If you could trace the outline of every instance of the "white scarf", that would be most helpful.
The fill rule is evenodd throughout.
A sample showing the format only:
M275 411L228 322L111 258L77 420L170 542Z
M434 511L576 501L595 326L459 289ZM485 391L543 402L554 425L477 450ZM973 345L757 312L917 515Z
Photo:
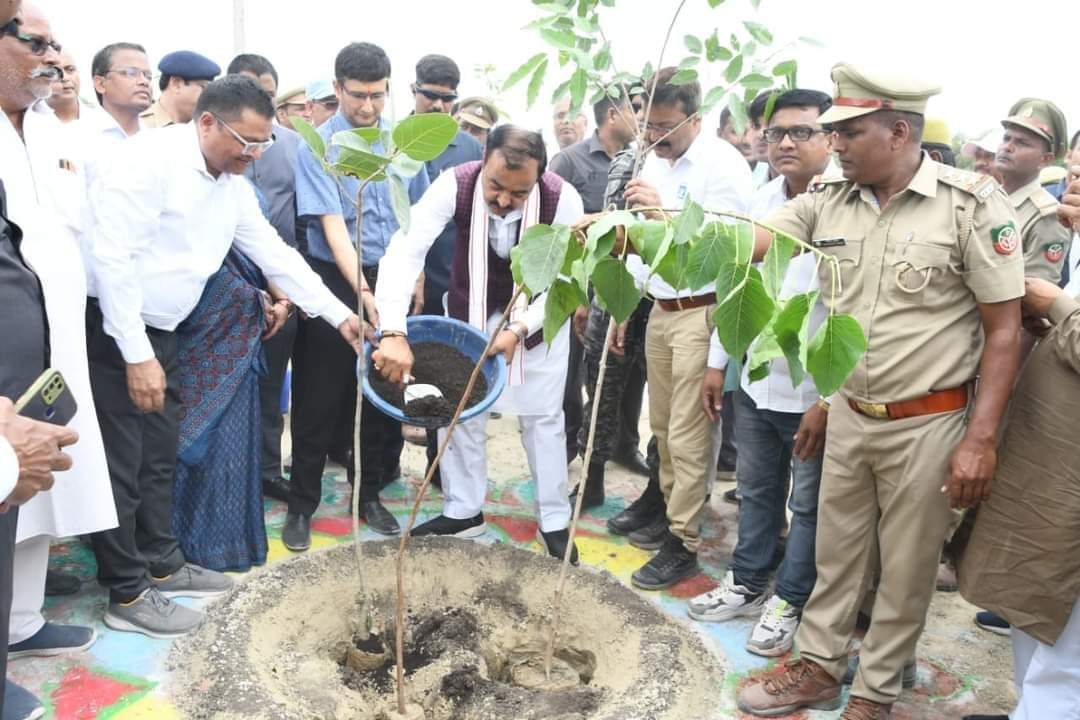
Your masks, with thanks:
M487 333L488 311L487 292L488 286L489 210L484 197L482 176L476 180L471 217L469 256L469 324ZM531 191L522 209L522 220L519 227L519 239L527 229L535 225L539 221L540 198L539 182ZM522 341L518 345L509 369L508 385L520 385L525 383L525 349ZM528 306L528 302L523 292L518 298L510 314L510 322L514 322L524 315Z

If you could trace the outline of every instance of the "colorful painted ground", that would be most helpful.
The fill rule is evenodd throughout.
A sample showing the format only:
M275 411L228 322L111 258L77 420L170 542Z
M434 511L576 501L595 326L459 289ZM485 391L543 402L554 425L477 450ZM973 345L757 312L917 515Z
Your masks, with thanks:
M80 575L85 588L76 596L48 601L46 615L56 622L93 623L100 638L88 652L68 657L19 659L9 663L10 676L37 693L47 707L47 717L62 720L169 720L179 717L163 689L169 672L166 662L170 642L109 630L101 624L107 594L96 584L93 555L87 545L73 538L53 546L52 567ZM1007 640L978 630L972 622L973 608L955 595L937 595L919 649L918 682L914 691L906 691L892 713L896 720L957 718L969 712L1006 712L1011 706L1011 653ZM740 718L734 699L736 689L749 678L777 665L746 652L743 646L753 624L748 618L723 624L700 625L686 618L685 599L713 587L726 570L734 540L735 508L719 499L727 484L717 484L703 534L706 539L701 555L704 573L652 597L666 612L696 626L706 644L727 664L725 705L715 710L714 718ZM488 536L480 542L507 542L540 551L535 539L534 498L513 421L504 418L490 426ZM604 531L604 521L635 497L645 482L608 464L608 501L602 509L583 518L579 542L584 563L603 567L628 584L630 574L650 556ZM350 527L346 507L349 491L342 471L329 470L324 478L323 501L313 525L313 551L348 540ZM406 503L416 488L424 460L422 450L409 448L404 459L405 479L383 490L384 501L401 519L407 514ZM266 504L271 563L290 558L279 538L285 512L282 504L270 500ZM425 518L438 512L441 499L436 490L425 506ZM840 713L808 712L791 716L813 720L837 717Z

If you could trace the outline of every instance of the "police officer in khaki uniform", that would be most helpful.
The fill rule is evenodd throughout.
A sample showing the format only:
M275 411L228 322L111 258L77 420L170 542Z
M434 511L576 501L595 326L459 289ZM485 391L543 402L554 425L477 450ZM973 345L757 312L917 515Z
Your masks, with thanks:
M161 74L159 81L161 97L139 116L142 128L158 128L177 123L186 123L191 121L195 106L203 89L222 72L219 65L203 55L187 50L173 52L164 56L159 63L158 68Z
M1065 119L1059 108L1050 101L1026 97L1014 104L1002 124L1006 132L995 157L995 167L1017 215L1018 229L1025 265L1025 276L1045 279L1056 284L1060 281L1062 268L1071 244L1071 235L1056 219L1058 201L1040 184L1039 171L1065 154L1068 137Z
M842 720L885 719L901 690L901 666L913 655L931 599L941 546L957 508L973 505L985 496L995 468L995 438L1016 375L1019 355L1020 301L1024 291L1022 252L1003 230L1016 225L1012 206L993 179L934 163L920 148L925 106L938 87L864 72L841 63L832 69L836 99L820 121L834 130L834 145L844 175L788 202L765 223L815 246L838 262L839 282L834 285L829 262L821 262L820 283L829 310L854 316L868 337L868 349L831 403L820 492L816 559L818 578L795 639L801 657L778 676L746 686L739 694L739 709L757 715L781 715L803 708L836 709L843 702L840 688L859 604L879 559L880 579L871 625L861 646L861 661ZM769 233L758 230L754 255L761 258L770 244Z

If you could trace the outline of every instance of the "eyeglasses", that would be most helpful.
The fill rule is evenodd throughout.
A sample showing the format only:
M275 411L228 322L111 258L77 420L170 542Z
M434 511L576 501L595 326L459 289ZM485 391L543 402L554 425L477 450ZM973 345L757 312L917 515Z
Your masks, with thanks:
M330 98L332 99L320 100L316 100L312 103L322 106L328 110L335 111L339 108L339 104L336 98Z
M273 137L264 141L253 142L246 139L229 126L221 117L214 113L211 113L220 124L243 146L241 151L242 155L252 156L257 152L261 153L267 151L274 143Z
M23 33L18 29L19 25L17 20L13 20L0 28L0 36L9 35L20 42L28 45L31 53L36 56L44 56L49 48L58 54L62 51L62 46L53 40L49 40L41 36L31 35Z
M367 93L355 91L351 91L341 86L341 88L345 94L354 99L361 101L365 101L369 100L373 103L384 102L387 92L381 92Z
M456 101L459 96L456 92L446 93L442 93L418 87L414 87L414 93L417 93L432 101L441 101L445 103L452 103Z
M771 127L766 129L763 134L765 141L770 144L780 143L787 134L796 143L809 141L816 133L828 134L827 130L805 126L794 126L789 128L781 127Z
M135 79L141 77L150 82L153 78L153 73L149 70L145 70L134 67L125 67L108 70L105 74L107 75L113 73L121 75L129 79Z

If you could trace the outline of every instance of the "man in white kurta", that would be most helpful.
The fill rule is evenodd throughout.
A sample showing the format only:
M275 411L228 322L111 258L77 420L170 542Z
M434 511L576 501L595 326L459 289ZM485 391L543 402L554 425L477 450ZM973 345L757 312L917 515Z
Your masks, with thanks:
M12 658L24 654L49 654L83 649L94 641L93 629L48 623L41 617L50 538L90 533L114 527L117 522L102 442L90 389L84 325L86 282L79 240L85 206L85 189L76 148L43 98L49 93L49 76L32 77L36 68L55 64L59 56L49 47L43 56L34 56L27 44L5 37L0 59L15 70L0 82L0 103L6 111L0 115L0 177L8 190L9 216L24 229L22 249L25 260L40 278L49 322L52 366L62 373L80 408L70 425L82 439L71 451L74 469L58 474L52 491L38 495L20 510L14 571L15 583L9 638ZM21 32L51 38L48 22L34 8L24 9Z
M490 333L494 331L513 290L508 257L524 231L535 222L570 225L583 215L582 200L574 188L550 172L545 174L546 156L540 135L511 126L502 126L489 137L484 161L465 164L441 175L413 208L409 232L396 234L380 264L380 282L376 291L382 340L372 360L385 376L397 382L410 371L413 358L406 339L406 320L411 294L429 248L446 226L456 222L459 236L446 303L448 314ZM508 385L492 409L519 416L523 444L537 489L538 538L552 556L562 557L568 543L569 508L562 401L568 362L569 326L564 324L549 346L540 341L545 297L539 295L530 303L522 302L497 340L494 350L511 358ZM482 510L486 492L486 412L475 418L457 426L440 465L445 504L442 515L417 527L414 533L476 537L486 532Z

